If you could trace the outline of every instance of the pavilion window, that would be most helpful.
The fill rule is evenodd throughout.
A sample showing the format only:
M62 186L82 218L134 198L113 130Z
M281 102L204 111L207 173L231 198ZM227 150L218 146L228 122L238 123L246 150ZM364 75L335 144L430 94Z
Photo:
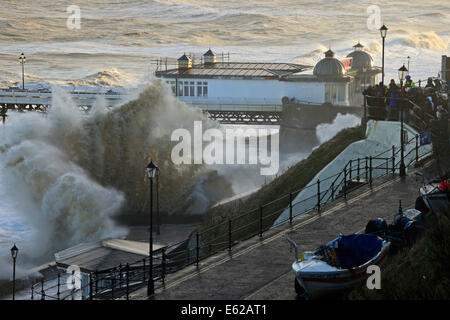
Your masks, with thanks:
M189 90L190 92L189 87L189 81L184 81L184 96L189 96Z
M183 96L183 81L178 81L178 96Z
M192 80L189 84L189 95L193 97L194 95L195 97L195 82L193 81Z
M203 82L199 81L201 82L197 82L197 96L199 97L203 96Z
M208 96L208 82L203 82L203 96L206 97Z
M338 86L338 101L345 101L345 95L346 85L344 84L342 84Z

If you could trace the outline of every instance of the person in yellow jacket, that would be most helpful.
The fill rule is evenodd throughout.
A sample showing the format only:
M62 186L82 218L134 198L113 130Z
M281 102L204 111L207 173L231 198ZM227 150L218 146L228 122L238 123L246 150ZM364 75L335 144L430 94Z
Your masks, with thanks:
M406 78L404 85L404 89L409 88L413 88L415 87L415 83L412 80L410 75L407 75Z

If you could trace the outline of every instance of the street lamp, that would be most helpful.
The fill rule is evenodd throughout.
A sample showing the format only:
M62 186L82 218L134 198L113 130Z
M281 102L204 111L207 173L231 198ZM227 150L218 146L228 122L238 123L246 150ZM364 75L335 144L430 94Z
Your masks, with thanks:
M387 34L388 28L383 24L384 25L380 28L380 32L382 39L382 83L384 86L384 68L385 44L385 39Z
M150 265L148 286L147 291L147 295L149 296L154 293L153 269L153 214L152 210L153 204L153 178L158 175L159 168L151 161L146 168L147 175L149 179L150 183L150 230L149 245L149 249Z
M409 75L410 65L410 58L411 60L410 56L407 56L407 62L408 68L407 66L408 71L408 75Z
M26 62L26 58L24 54L25 53L21 53L21 55L19 57L19 62L21 63L22 67L22 88L24 91L24 65Z
M408 69L407 69L404 64L402 67L398 69L398 74L400 82L401 92L400 108L401 126L400 138L401 146L401 152L400 173L399 171L401 177L407 176L406 175L406 170L404 162L404 133L403 135L404 127L404 121L403 106L404 102L403 95L403 82L405 79L408 73Z
M15 300L15 278L16 260L17 256L19 251L15 244L14 245L10 250L11 250L11 254L13 261L13 292L12 299Z

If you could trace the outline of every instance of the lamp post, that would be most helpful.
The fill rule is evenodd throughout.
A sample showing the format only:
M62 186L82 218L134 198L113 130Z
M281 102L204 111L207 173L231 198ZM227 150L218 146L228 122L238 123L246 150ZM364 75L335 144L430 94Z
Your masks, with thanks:
M408 69L407 69L404 64L402 67L398 69L398 74L400 81L401 93L400 106L401 128L400 136L401 148L401 152L400 173L399 171L401 177L407 176L406 175L406 170L404 162L404 136L403 132L404 128L404 123L403 104L404 100L403 97L404 96L403 91L403 81L405 80L406 76L408 73Z
M388 28L383 24L384 25L380 28L380 32L382 39L382 83L384 86L384 68L385 44L385 40L387 33Z
M21 53L21 55L19 57L19 62L21 63L22 67L22 88L24 91L24 65L26 62L26 58L24 54L25 53Z
M410 58L411 60L410 56L407 56L407 65L408 73L407 73L409 76L410 64Z
M153 208L152 210L153 204L153 178L158 175L159 168L151 161L146 168L147 175L149 179L150 183L150 226L149 249L149 256L150 260L149 271L149 277L147 291L147 295L149 296L154 293L153 269Z
M157 196L156 203L157 219L156 234L159 235L160 235L160 218L159 201L159 174L157 174L156 177L156 198ZM159 173L159 170L158 171Z
M14 245L10 250L11 250L11 254L13 261L13 292L12 299L15 300L15 278L16 260L17 256L19 251L15 244Z

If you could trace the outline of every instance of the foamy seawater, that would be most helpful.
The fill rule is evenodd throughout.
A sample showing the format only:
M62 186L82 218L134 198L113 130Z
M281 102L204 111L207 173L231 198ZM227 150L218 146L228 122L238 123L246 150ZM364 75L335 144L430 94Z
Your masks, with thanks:
M397 69L411 56L410 69L413 79L425 79L429 76L436 76L440 66L440 56L448 52L450 28L447 22L450 16L450 6L448 1L442 0L397 2L384 0L374 1L301 1L295 0L257 1L151 0L117 1L113 0L79 1L75 2L63 0L22 1L4 1L0 9L0 83L7 85L20 84L21 69L16 57L23 51L29 60L26 66L27 82L40 82L47 81L86 85L130 85L138 83L150 73L155 66L150 63L150 59L160 57L178 58L184 52L190 52L200 55L210 47L218 53L230 53L232 61L304 62L313 64L323 56L323 52L330 46L340 59L352 51L352 46L359 40L373 56L376 65L381 65L381 41L378 29L369 19L374 5L380 12L380 22L386 24L389 29L386 41L386 78L397 78ZM81 15L80 29L67 28L67 8L74 4L79 6Z

